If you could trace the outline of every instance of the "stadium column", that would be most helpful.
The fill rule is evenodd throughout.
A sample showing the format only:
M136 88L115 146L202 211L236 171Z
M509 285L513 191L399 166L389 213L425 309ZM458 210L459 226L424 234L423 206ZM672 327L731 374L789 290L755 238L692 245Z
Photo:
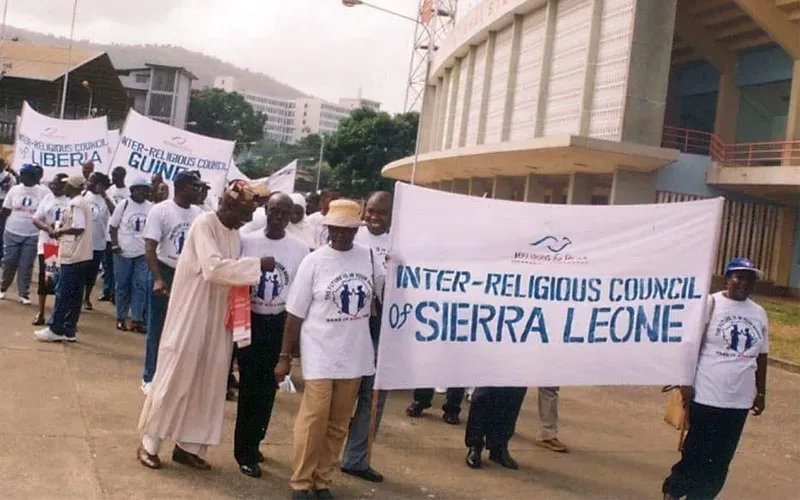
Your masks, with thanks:
M533 175L528 175L525 179L525 184L524 201L535 203L544 203L546 194L546 189L539 176Z
M567 204L584 205L591 205L593 184L593 177L590 175L582 173L570 173L567 195Z
M640 172L621 169L616 169L613 175L611 193L609 199L609 205L626 205L655 203L656 199L656 172Z

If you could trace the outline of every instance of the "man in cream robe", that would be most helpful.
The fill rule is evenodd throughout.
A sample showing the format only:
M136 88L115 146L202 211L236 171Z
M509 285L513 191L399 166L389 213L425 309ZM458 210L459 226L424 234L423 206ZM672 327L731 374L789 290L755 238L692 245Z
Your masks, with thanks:
M136 455L142 464L151 468L160 468L161 464L158 454L163 440L168 438L176 441L172 460L200 469L211 468L202 458L209 445L219 444L222 432L227 379L233 346L232 333L226 330L225 321L231 287L253 285L259 281L262 269L271 267L267 259L240 258L240 241L238 229L252 217L255 193L246 183L231 184L226 191L219 211L206 213L197 218L190 230L176 269L158 355L159 364L141 413L139 425L143 440Z

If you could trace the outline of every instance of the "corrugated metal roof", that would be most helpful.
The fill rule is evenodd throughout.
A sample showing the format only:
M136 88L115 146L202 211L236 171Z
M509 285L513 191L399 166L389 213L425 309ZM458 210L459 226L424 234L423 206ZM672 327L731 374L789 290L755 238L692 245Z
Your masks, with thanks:
M0 41L0 60L6 66L5 77L14 78L20 78L45 81L54 81L62 77L67 72L68 56L70 60L70 71L75 69L103 55L103 51L90 50L73 48L70 55L67 48L31 44L23 42L7 41Z

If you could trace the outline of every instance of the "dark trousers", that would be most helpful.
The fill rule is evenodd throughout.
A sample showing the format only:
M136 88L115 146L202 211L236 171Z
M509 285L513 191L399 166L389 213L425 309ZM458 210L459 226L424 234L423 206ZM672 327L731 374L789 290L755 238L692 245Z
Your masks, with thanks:
M106 297L113 298L115 297L115 282L114 259L114 254L109 247L104 251L102 264L103 270L103 288L102 295Z
M105 251L95 251L93 253L93 260L89 262L89 264L86 269L85 294L84 298L88 300L97 280L101 263L103 262L105 255Z
M143 374L143 380L146 384L151 382L155 373L157 362L158 349L169 302L169 297L158 295L153 292L154 278L150 273L148 281L148 293L149 295L147 309L146 343L145 362ZM159 262L159 271L163 280L165 281L168 291L170 291L175 271L176 270L164 264Z
M712 499L716 497L724 485L730 464L735 453L748 413L746 409L727 409L708 406L692 402L690 408L690 427L685 441L681 460L672 467L671 474L663 483L662 491L678 498L686 496L687 500Z
M472 395L465 436L465 443L467 447L487 448L491 450L507 449L509 441L514 433L516 424L527 389L523 387L482 387L476 389Z
M442 409L445 413L459 415L461 410L461 405L465 392L465 388L448 388L446 394L446 400L442 407ZM415 389L413 393L414 401L421 404L425 407L431 407L434 394L434 389Z
M2 261L4 253L3 244L3 239L5 230L6 222L7 217L0 217L0 261ZM0 200L1 205L3 200Z
M55 305L49 323L50 330L56 334L71 338L75 337L77 325L82 307L82 294L88 269L91 265L91 260L74 264L61 264L58 281L56 287Z
M234 457L239 464L257 464L259 460L259 445L265 437L271 416L277 389L277 383L274 376L274 369L278 361L282 343L285 314L277 315L260 315L252 313L252 336L251 345L238 349L239 377L239 392L234 441Z

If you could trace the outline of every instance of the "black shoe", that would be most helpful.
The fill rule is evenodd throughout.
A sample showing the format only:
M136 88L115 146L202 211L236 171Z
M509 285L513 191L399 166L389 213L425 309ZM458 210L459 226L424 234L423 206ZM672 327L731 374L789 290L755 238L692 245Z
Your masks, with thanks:
M240 471L245 475L254 478L260 478L262 475L262 470L258 464L243 464L239 466Z
M315 497L316 499L325 500L331 500L335 498L329 489L321 489L315 491Z
M518 463L510 456L508 449L504 448L490 451L489 459L495 462L503 467L514 470L518 469L519 467Z
M226 400L229 401L233 402L237 401L237 395L235 390L233 389L228 389L226 393Z
M292 500L313 500L316 498L313 493L309 490L294 490L291 496Z
M469 448L466 458L466 463L469 467L473 469L477 469L481 468L482 464L482 458L481 456L482 452L482 448L474 446Z
M259 451L258 457L258 461L259 463L263 463L266 462L266 457Z
M421 416L424 410L431 407L431 403L425 404L415 401L406 409L406 414L410 417L416 418Z
M91 311L93 310L93 306L90 300L88 299L87 298L84 302L84 307L86 311Z
M461 421L460 420L459 414L451 413L444 413L442 417L443 421L451 425L460 425Z
M111 302L113 297L105 295L101 295L98 299L99 302Z
M344 467L340 469L344 473L364 480L369 482L380 483L384 481L384 476L370 467L364 470L359 470L344 468Z

